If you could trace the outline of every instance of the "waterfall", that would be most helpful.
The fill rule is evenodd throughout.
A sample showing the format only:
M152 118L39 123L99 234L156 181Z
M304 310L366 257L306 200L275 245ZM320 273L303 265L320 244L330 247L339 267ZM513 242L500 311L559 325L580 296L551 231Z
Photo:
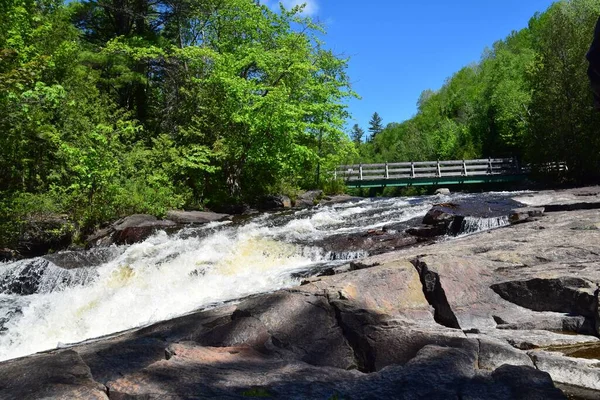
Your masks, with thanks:
M411 198L381 199L367 199L351 203L337 204L284 213L266 213L238 223L222 222L187 228L170 235L161 231L141 243L77 252L66 252L10 263L0 263L0 360L4 360L170 319L190 312L256 294L297 286L305 276L368 256L368 252L357 249L343 249L349 235L359 235L375 242L379 236L364 236L364 232L383 232L384 227L394 226L387 234L394 235L417 223L440 197L424 196ZM502 226L504 219L465 219L463 230L468 232ZM329 250L325 244L334 238L340 245ZM474 195L452 195L451 201Z
M510 223L508 216L500 216L498 217L485 218L471 217L465 217L461 222L461 226L458 231L458 235L466 235L498 228L509 225Z

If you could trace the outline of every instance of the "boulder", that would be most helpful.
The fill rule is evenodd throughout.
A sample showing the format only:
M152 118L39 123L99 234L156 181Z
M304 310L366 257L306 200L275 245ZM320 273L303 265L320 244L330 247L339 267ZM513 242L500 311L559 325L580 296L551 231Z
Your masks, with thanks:
M41 216L28 219L24 224L21 230L21 233L18 239L16 250L21 256L28 258L43 255L51 251L58 251L68 248L72 241L75 230L74 225L63 216L52 215L48 216Z
M427 212L427 213L423 219L423 224L428 225L449 225L454 219L456 215L453 211L453 207L449 205L437 205Z
M341 195L326 196L322 198L321 204L325 205L342 204L340 203L357 202L363 200L365 200L361 197L351 196L350 195L343 194Z
M450 189L446 188L440 188L435 191L436 196L437 195L450 195L451 193Z
M292 204L291 200L288 196L282 195L270 195L264 197L260 199L257 205L257 208L264 211L271 210L287 208L291 208Z
M172 210L167 212L166 218L169 220L179 224L204 224L212 222L224 221L230 218L230 215L211 212L193 211L182 211Z
M108 246L114 244L122 245L125 244L131 244L143 241L159 230L167 230L177 228L177 224L169 220L159 220L154 216L142 214L136 214L120 219L107 228L98 231L86 239L89 246Z
M309 208L315 206L323 196L323 190L310 190L312 191L307 191L297 196L295 203L294 201L294 206L300 208Z
M42 277L49 264L49 261L39 258L34 258L36 259L21 261L21 263L26 263L21 267L18 266L11 270L10 273L0 275L0 294L11 294L23 296L30 295L36 293L40 286Z

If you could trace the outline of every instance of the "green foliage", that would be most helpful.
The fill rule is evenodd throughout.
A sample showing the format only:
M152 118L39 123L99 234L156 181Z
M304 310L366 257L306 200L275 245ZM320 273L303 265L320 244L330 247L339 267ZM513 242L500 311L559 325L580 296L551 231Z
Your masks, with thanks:
M382 119L376 111L372 116L369 122L369 127L368 129L371 135L369 139L374 140L377 135L382 132L384 128L383 125L383 121Z
M344 99L353 95L345 71L348 62L325 49L321 39L323 28L301 14L301 7L276 12L251 0L156 1L138 0L90 0L65 4L57 0L7 0L0 2L0 124L0 169L0 215L4 229L0 244L9 242L23 217L44 203L55 213L68 213L84 232L117 217L133 213L163 214L170 208L195 208L227 202L251 201L268 193L284 193L293 197L299 189L329 185L332 166L355 157L355 148L343 131L347 116Z

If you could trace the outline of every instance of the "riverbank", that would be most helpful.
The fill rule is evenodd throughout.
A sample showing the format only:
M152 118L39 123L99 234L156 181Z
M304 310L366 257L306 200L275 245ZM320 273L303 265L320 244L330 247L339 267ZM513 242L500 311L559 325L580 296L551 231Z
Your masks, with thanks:
M191 314L112 337L63 349L0 363L3 396L9 399L46 397L91 398L243 398L260 396L278 398L469 398L492 399L566 398L556 385L583 398L596 398L600 392L598 291L596 286L600 279L600 212L588 209L600 207L599 189L588 188L571 191L531 193L516 199L522 202L557 210L523 223L453 240L373 256L354 264L348 272L306 279L301 286L252 297L237 303Z

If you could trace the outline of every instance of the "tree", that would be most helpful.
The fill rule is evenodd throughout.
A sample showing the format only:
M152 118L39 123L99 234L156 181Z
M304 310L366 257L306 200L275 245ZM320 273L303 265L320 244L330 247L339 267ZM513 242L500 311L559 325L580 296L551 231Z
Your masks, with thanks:
M350 135L351 139L356 145L360 145L362 141L362 139L365 133L363 129L357 124L354 124Z
M383 130L382 119L376 111L372 116L370 121L369 122L369 127L368 129L371 134L370 139L371 140L372 140Z

